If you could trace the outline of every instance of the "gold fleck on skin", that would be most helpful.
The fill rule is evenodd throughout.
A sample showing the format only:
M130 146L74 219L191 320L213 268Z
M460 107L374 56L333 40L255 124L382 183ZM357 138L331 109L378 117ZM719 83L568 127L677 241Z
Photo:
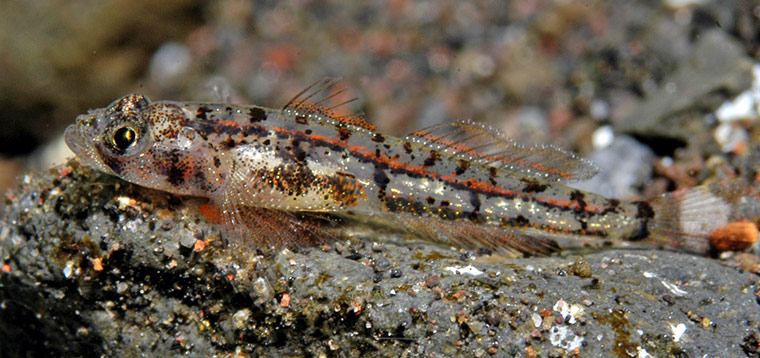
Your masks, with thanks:
M65 132L66 143L85 164L135 184L180 195L209 198L211 205L220 209L222 225L232 242L295 247L320 243L332 237L318 222L328 217L381 223L422 238L469 248L487 248L513 256L525 254L548 254L559 249L558 241L571 246L596 240L618 240L708 255L725 247L742 250L757 240L758 194L738 178L668 194L650 201L625 202L567 187L562 184L594 176L596 168L578 156L550 146L524 146L482 123L463 121L429 127L400 138L380 134L362 118L336 115L330 109L307 101L334 83L316 83L300 93L282 109L220 103L152 102L141 94L130 94L105 107L79 116Z

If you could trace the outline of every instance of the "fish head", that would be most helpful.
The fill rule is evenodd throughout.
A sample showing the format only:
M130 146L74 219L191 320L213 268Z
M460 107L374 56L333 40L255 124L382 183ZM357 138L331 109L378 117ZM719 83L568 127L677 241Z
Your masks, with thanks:
M67 127L64 135L66 144L80 159L84 164L106 173L118 176L131 182L127 169L139 166L153 146L153 137L150 126L145 113L150 105L149 98L139 94L131 94L118 99L106 107L90 111L77 117L74 124Z

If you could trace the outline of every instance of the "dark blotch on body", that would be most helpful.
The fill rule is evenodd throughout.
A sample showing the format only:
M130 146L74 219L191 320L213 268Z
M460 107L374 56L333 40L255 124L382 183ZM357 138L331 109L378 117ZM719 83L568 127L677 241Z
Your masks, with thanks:
M470 203L473 207L473 212L476 212L480 210L481 205L481 201L479 196L478 193L472 192L470 194Z
M390 180L384 170L380 168L376 168L373 177L375 183L379 189L378 193L378 197L382 199L385 197L385 192L388 184Z
M194 175L195 184L199 186L202 191L207 192L211 189L211 188L206 178L205 174L203 170L195 170Z
M225 150L228 150L234 148L237 144L233 139L229 138L226 139L220 142L221 148Z
M166 172L167 181L173 186L177 187L182 185L185 181L185 173L184 169L180 164L180 154L176 151L170 151L165 154L165 157L162 162L165 163L164 166L168 165Z
M407 154L411 154L413 150L412 149L411 143L405 141L403 144L403 147L405 151Z
M388 209L393 212L408 212L418 214L426 213L426 209L423 204L414 200L406 198L394 197L389 195L381 198L385 204Z
M203 107L199 107L197 112L196 117L203 120L207 120L208 119L206 115L206 113L208 113L212 111L211 109L205 106L201 106Z
M383 143L385 140L384 136L378 133L375 133L373 137L372 136L372 141L379 143Z
M570 197L571 201L575 201L578 205L574 209L574 211L579 212L585 212L586 208L587 208L587 204L584 198L585 194L580 191L576 190L571 192Z
M462 160L464 159L460 160L459 159L459 164L456 169L455 172L456 175L461 175L466 172L469 167L470 167L470 163L466 160Z
M637 218L641 219L639 229L628 238L631 241L637 241L642 240L648 238L650 233L648 225L650 220L654 219L654 210L648 202L643 201L639 201L635 203L638 209L636 215Z
M300 141L296 139L293 139L291 143L292 147L291 151L292 151L293 156L298 164L304 164L307 155L306 151L303 150L300 145Z
M525 178L527 179L522 179L522 182L526 185L522 190L523 192L530 193L540 193L544 191L548 188L547 185L539 183L539 182L529 179Z
M602 215L610 213L616 213L618 212L618 208L620 204L620 200L616 199L609 199L606 207L602 210L600 214Z
M517 217L512 220L512 222L518 226L528 226L530 225L530 221L528 219L521 215L518 215Z
M636 201L637 208L638 210L636 216L638 218L650 219L654 217L654 211L650 204L648 202L642 201L638 201L637 203Z
M432 166L441 159L441 157L440 153L434 150L430 150L430 156L424 160L423 165L424 166L428 167Z
M470 194L470 203L473 207L473 209L468 216L470 220L477 223L482 222L483 218L479 213L481 206L481 201L478 193L472 192Z
M342 141L345 141L349 139L351 135L351 130L342 127L337 129L338 134L338 138Z
M263 121L267 119L267 117L266 112L262 109L261 108L253 107L248 112L250 123L254 123Z

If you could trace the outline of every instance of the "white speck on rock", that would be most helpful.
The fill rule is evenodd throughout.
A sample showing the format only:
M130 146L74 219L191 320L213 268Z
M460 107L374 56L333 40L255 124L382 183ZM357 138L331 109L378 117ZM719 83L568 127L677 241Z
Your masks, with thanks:
M676 284L670 283L664 280L661 280L662 285L666 287L670 292L676 296L682 297L688 294L688 292L679 288Z
M574 324L580 320L583 316L584 310L582 306L577 304L567 304L564 300L560 299L555 304L552 309L560 314L563 318L568 324Z
M722 123L714 130L713 134L716 141L721 145L721 149L725 152L730 152L735 150L746 144L749 140L749 135L745 129L733 123Z
M542 317L537 313L535 313L535 312L531 314L531 317L533 321L535 327L538 328L540 327L543 321Z
M678 323L680 324L674 325L670 324L670 328L673 334L674 343L675 342L679 342L683 335L687 329L685 325L682 323Z
M638 348L637 346L637 358L654 358L654 356L653 356L646 351L647 350L639 346Z
M478 276L483 274L483 272L471 265L469 265L464 267L458 266L451 266L444 268L444 270L449 271L455 274L461 275L463 274L467 274L475 276Z
M716 110L715 115L720 121L727 122L745 119L752 119L757 120L760 116L760 64L756 64L752 66L753 82L750 88L730 101L725 102Z
M553 328L549 336L551 344L556 347L560 347L568 351L572 351L580 348L584 340L581 336L576 336L569 327L565 326L558 326Z

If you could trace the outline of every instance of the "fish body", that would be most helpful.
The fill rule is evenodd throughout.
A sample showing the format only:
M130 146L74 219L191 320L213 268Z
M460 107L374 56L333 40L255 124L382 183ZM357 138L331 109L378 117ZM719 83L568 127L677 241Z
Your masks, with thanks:
M526 146L506 138L488 126L468 121L444 124L417 131L403 138L382 135L361 118L337 116L325 107L294 100L281 110L249 105L153 101L134 93L79 117L65 132L66 144L88 165L132 183L180 195L204 197L221 210L224 224L235 240L295 247L322 241L329 236L321 228L303 217L327 214L353 220L364 219L394 226L418 237L465 247L483 247L512 254L545 254L558 250L557 241L608 239L645 243L704 254L716 248L712 234L732 223L753 221L759 211L755 192L741 181L731 181L671 194L649 201L622 202L568 187L562 184L591 177L596 171L594 166L570 153L550 146Z

